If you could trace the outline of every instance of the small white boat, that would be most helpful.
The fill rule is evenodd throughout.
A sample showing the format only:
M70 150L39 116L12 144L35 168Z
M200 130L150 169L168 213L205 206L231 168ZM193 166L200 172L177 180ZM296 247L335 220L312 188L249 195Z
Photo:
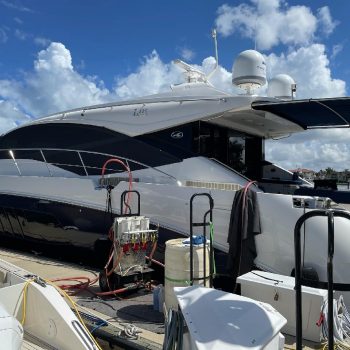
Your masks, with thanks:
M32 275L26 271L0 259L0 339L1 349L12 350L32 348L34 345L36 349L57 349L92 350L101 349L85 327L79 320L54 286L37 276Z

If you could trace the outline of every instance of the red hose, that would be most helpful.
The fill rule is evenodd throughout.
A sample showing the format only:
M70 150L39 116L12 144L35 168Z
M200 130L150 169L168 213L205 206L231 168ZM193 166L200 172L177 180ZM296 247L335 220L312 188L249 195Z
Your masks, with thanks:
M148 260L152 261L151 262L156 264L164 268L165 268L165 265L157 260L154 259L147 256L145 258Z
M116 163L120 164L128 171L129 179L129 191L133 190L132 189L132 174L130 169L124 162L117 158L112 158L108 160L103 164L103 165L101 173L102 180L104 180L104 175L106 170L106 166L110 163ZM125 214L130 201L130 192L128 192L127 197L125 212L124 214Z
M243 218L245 206L245 202L247 193L250 186L257 182L258 181L251 181L247 183L244 187L244 191L242 203L242 221L243 223Z
M96 296L104 296L120 294L126 292L126 291L138 288L141 284L142 283L135 283L129 286L106 292L95 292L88 288L92 285L97 282L98 278L99 277L97 277L92 280L88 277L83 276L79 277L59 278L51 280L51 282L66 281L75 281L84 280L87 282L80 282L77 284L58 285L58 287L64 290L68 290L77 289L76 291L72 291L68 294L73 295L75 295L84 290L85 290Z
M53 282L66 281L70 281L79 282L76 284L71 284L59 285L58 287L64 290L68 290L75 289L76 291L69 294L74 295L83 290L89 291L91 293L98 296L116 295L139 287L142 283L135 283L129 286L122 288L105 292L95 292L88 288L95 283L96 283L99 278L97 277L91 280L89 277L83 276L78 277L58 278L50 281ZM122 161L116 158L111 158L104 163L102 168L101 175L103 181L104 179L104 175L106 170L106 166L110 163L114 162L120 164L128 171L129 179L129 191L133 190L132 189L132 175L129 167ZM105 267L105 271L107 280L108 282L108 277L112 274L119 263L122 253L121 249L113 266L109 272L108 270L108 266L112 260L115 252L113 247L111 251L108 261ZM154 252L157 244L154 244L150 257L146 257L151 261L160 265L164 267L163 264L153 259L152 258ZM109 234L109 238L114 242L114 233L111 227ZM128 193L127 198L126 206L128 206L130 198L130 193Z
M87 288L98 281L98 277L95 278L91 280L89 277L84 276L80 276L78 277L59 278L51 280L51 282L67 281L71 281L78 282L77 284L58 285L58 287L64 290L70 290L75 289L76 291L68 293L71 295L75 295L84 290L94 293Z
M131 285L126 287L110 291L106 292L93 292L98 296L105 296L119 294L123 293L130 290L135 289L139 287L141 283L135 283Z

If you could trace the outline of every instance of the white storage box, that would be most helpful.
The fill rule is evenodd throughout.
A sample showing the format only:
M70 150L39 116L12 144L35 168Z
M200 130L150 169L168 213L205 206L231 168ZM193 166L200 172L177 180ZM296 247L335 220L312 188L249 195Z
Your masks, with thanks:
M253 271L238 277L237 282L241 284L241 295L270 304L284 316L287 320L287 324L283 328L281 332L295 336L296 334L296 324L295 285L295 278L261 271ZM327 290L306 287L302 287L302 309L303 331L303 338L315 342L320 342L321 328L316 325L320 318L321 309L323 304L327 299Z

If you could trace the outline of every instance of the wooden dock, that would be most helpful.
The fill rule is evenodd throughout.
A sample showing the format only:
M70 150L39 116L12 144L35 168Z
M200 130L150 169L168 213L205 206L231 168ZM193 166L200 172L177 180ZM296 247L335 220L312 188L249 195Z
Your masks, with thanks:
M161 349L163 344L164 320L163 315L157 311L153 310L153 299L151 291L141 289L124 297L99 297L87 291L83 291L71 297L76 303L83 319L101 345L103 349ZM5 248L0 248L0 258L43 278L49 280L73 278L72 281L55 282L57 285L64 284L76 284L75 277L86 277L92 280L98 276L99 271L93 268L88 268L76 264L64 262L40 255L20 251L16 251ZM38 344L29 344L25 339L23 349L45 349L45 346ZM90 287L92 292L99 292L98 281Z
M76 303L83 318L90 330L97 339L103 349L146 349L153 350L162 349L164 334L164 318L162 313L153 310L153 297L151 291L142 289L123 297L99 297L87 291L83 291L71 297ZM97 278L99 270L87 267L74 263L62 261L36 253L17 251L7 248L0 248L0 258L24 269L45 279L52 280L78 277ZM285 349L295 350L295 338L285 334ZM39 344L35 345L24 342L22 350L34 350L49 349ZM320 349L320 344L304 342L304 349ZM91 292L100 292L97 281L91 288ZM78 281L63 281L56 284L74 284ZM132 329L140 331L131 336L128 330ZM101 320L105 322L101 327Z

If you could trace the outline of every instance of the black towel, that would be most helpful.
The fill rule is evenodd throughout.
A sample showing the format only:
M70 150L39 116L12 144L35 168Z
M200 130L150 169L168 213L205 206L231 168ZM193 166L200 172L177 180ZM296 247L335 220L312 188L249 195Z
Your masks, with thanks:
M249 188L244 188L236 192L232 207L228 236L229 252L227 263L227 268L228 272L233 278L235 283L237 276L245 273L251 271L254 265L254 260L257 255L254 236L261 233L261 229L259 209L256 192L252 190Z

